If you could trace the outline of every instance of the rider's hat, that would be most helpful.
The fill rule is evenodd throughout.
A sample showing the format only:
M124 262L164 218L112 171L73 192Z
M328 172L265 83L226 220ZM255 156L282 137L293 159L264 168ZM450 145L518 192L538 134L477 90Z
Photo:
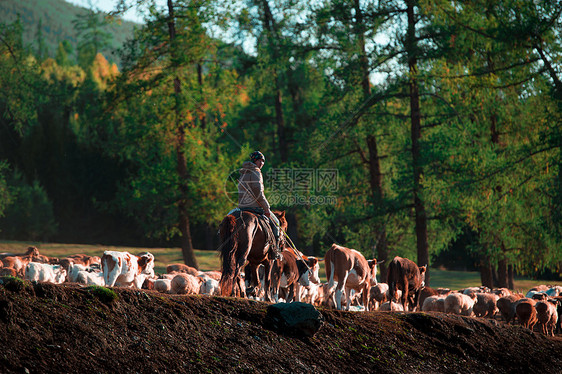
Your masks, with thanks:
M250 160L254 163L258 160L262 159L265 163L265 156L259 151L254 151L254 152L250 154Z

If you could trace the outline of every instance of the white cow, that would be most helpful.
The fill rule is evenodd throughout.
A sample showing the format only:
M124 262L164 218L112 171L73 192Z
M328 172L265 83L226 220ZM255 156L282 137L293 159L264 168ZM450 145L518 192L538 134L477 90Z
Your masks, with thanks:
M68 267L68 271L67 280L72 283L77 282L77 277L79 272L88 270L87 269L87 267L81 264L70 263Z
M150 253L146 252L138 256L130 254L129 252L105 251L101 261L105 284L106 286L111 287L115 286L130 287L134 286L139 289L143 286L142 285L147 277L154 277L154 256Z
M154 282L154 289L159 292L164 293L171 293L171 279L165 278L159 278L161 279L156 279Z
M32 262L31 262L26 265L24 278L31 281L42 282L48 282L52 283L59 284L64 282L66 278L66 270L60 265L54 265Z
M208 276L202 275L197 276L202 279L201 280L201 284L199 293L205 295L220 295L220 288L219 281Z
M87 285L92 285L103 286L105 285L104 274L101 272L79 271L74 282Z

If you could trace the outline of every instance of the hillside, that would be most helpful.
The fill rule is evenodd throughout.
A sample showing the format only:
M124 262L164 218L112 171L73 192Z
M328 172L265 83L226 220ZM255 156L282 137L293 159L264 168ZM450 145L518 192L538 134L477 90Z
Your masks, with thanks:
M43 38L50 56L54 57L57 46L62 40L68 40L76 51L78 40L72 22L78 14L85 14L85 9L66 2L62 0L2 0L0 4L0 23L13 23L19 15L23 26L23 40L25 44L36 48L38 26L41 20ZM113 37L111 48L101 51L107 59L117 63L117 57L110 53L122 45L133 33L135 23L121 20L117 20L107 26L107 30Z
M502 322L440 314L414 313L354 313L320 309L325 322L313 339L292 337L270 329L264 323L268 304L246 300L219 297L163 295L154 292L115 288L117 299L113 301L101 288L90 289L72 285L33 284L2 277L0 288L0 339L3 349L0 359L0 371L4 373L46 373L79 372L111 373L124 372L197 372L221 373L225 372L348 373L353 372L388 373L528 373L532 366L532 372L562 372L562 339L545 337L518 326L505 326Z

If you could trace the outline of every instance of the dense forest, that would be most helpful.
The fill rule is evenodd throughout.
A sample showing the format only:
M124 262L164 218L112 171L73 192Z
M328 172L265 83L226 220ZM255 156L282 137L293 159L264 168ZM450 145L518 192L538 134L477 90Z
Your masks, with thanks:
M324 2L243 0L227 4L210 0L169 0L162 7L143 1L133 2L147 17L120 49L111 52L120 57L114 61L102 52L116 36L102 26L117 21L126 3L120 2L114 13L85 12L74 21L77 48L62 38L54 54L43 51L40 32L31 45L23 41L23 32L36 26L18 20L0 25L0 237L7 239L139 245L181 245L186 263L197 266L192 248L217 249L217 228L224 215L237 205L236 186L237 170L254 149L266 155L264 173L266 193L273 208L287 211L290 237L303 252L320 256L335 242L361 251L367 258L388 259L400 254L421 264L479 268L484 285L508 286L514 275L561 277L562 177L561 171L562 57L562 1L334 0Z

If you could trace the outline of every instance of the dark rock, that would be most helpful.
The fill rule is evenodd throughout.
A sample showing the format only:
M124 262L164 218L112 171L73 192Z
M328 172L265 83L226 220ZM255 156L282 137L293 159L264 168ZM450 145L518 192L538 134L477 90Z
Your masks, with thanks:
M270 305L267 309L267 313L264 322L266 326L282 334L293 335L301 337L313 337L322 325L324 320L322 315L313 305L300 302L294 302L292 303L281 303Z

